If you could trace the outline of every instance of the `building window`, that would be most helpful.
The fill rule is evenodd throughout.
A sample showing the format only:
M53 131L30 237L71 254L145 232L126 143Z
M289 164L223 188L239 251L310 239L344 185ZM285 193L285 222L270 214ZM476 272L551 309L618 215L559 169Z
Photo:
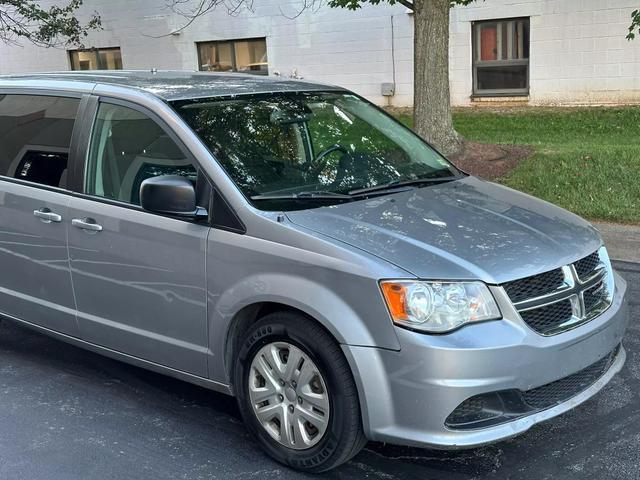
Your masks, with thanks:
M261 75L268 75L268 70L267 51L265 38L258 39L248 39L228 41L203 42L197 44L199 63L199 69L202 71L230 71L247 73Z
M72 70L119 70L123 69L121 53L119 46L113 48L95 48L83 50L75 50L69 52Z
M473 93L477 95L528 95L529 83L529 18L524 18L489 21L474 22L472 26L473 50Z

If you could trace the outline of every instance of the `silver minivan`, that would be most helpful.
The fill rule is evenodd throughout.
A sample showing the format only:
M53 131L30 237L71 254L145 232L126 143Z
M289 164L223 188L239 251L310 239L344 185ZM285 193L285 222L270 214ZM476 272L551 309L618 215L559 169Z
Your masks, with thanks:
M99 353L237 397L242 416L257 442L276 460L301 470L320 473L353 457L368 440L444 449L472 447L514 436L587 400L609 382L626 360L621 341L628 321L625 281L615 273L597 230L579 217L535 198L465 174L400 123L352 92L333 86L249 75L118 71L0 77L0 311L3 317Z

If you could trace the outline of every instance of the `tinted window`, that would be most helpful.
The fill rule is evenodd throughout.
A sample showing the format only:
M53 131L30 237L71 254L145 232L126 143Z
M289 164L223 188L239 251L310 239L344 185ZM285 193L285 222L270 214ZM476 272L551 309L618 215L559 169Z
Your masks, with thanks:
M266 39L263 38L259 39L254 39L227 41L203 42L197 44L199 60L199 68L203 71L234 71L252 74L263 75L268 75L268 65Z
M121 52L119 47L113 48L96 48L88 50L77 50L69 52L72 70L120 70L123 68Z
M78 99L43 96L15 95L0 95L0 174L10 177L56 187L66 188L68 157L72 133L79 103Z
M140 112L126 107L104 103L100 105L93 132L86 173L85 188L87 193L128 203L139 205L139 192L142 182L148 178L161 175L179 175L187 177L195 183L197 176L197 170L187 158L182 151L158 124Z
M382 185L392 182L432 178L454 177L459 173L448 162L412 132L367 102L349 93L320 93L305 92L260 95L218 99L214 98L179 102L174 105L179 113L209 148L246 196L281 195L290 198L293 194L313 192L348 194L354 190ZM253 199L258 208L273 209L299 208L301 202L266 204L267 199Z

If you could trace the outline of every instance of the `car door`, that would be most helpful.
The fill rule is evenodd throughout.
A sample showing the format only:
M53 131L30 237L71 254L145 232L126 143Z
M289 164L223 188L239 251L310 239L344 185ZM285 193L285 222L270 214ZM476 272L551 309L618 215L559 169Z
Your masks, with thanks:
M191 157L168 128L150 112L136 106L103 99L98 105L85 163L83 194L71 199L69 207L70 226L68 240L80 333L84 340L149 361L203 377L207 377L207 329L205 259L209 224L168 217L144 211L139 205L140 184L147 178L158 175L184 175L197 183L199 198L206 208L209 194L204 186L207 182Z
M47 95L7 94L0 96L0 266L0 312L71 336L78 336L78 332L66 241L66 222L68 215L69 191L66 190L73 133L80 102L79 98Z

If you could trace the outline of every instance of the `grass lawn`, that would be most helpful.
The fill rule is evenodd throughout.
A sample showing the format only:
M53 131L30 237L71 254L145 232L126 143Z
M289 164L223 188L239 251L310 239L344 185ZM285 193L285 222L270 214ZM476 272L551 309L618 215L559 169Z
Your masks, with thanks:
M500 182L514 188L547 200L592 220L640 224L640 107L608 108L595 107L583 108L540 108L533 107L495 110L479 109L459 109L454 114L454 126L466 139L486 143L511 144L526 144L535 148L535 154L506 175ZM410 125L410 116L401 115L401 120Z

